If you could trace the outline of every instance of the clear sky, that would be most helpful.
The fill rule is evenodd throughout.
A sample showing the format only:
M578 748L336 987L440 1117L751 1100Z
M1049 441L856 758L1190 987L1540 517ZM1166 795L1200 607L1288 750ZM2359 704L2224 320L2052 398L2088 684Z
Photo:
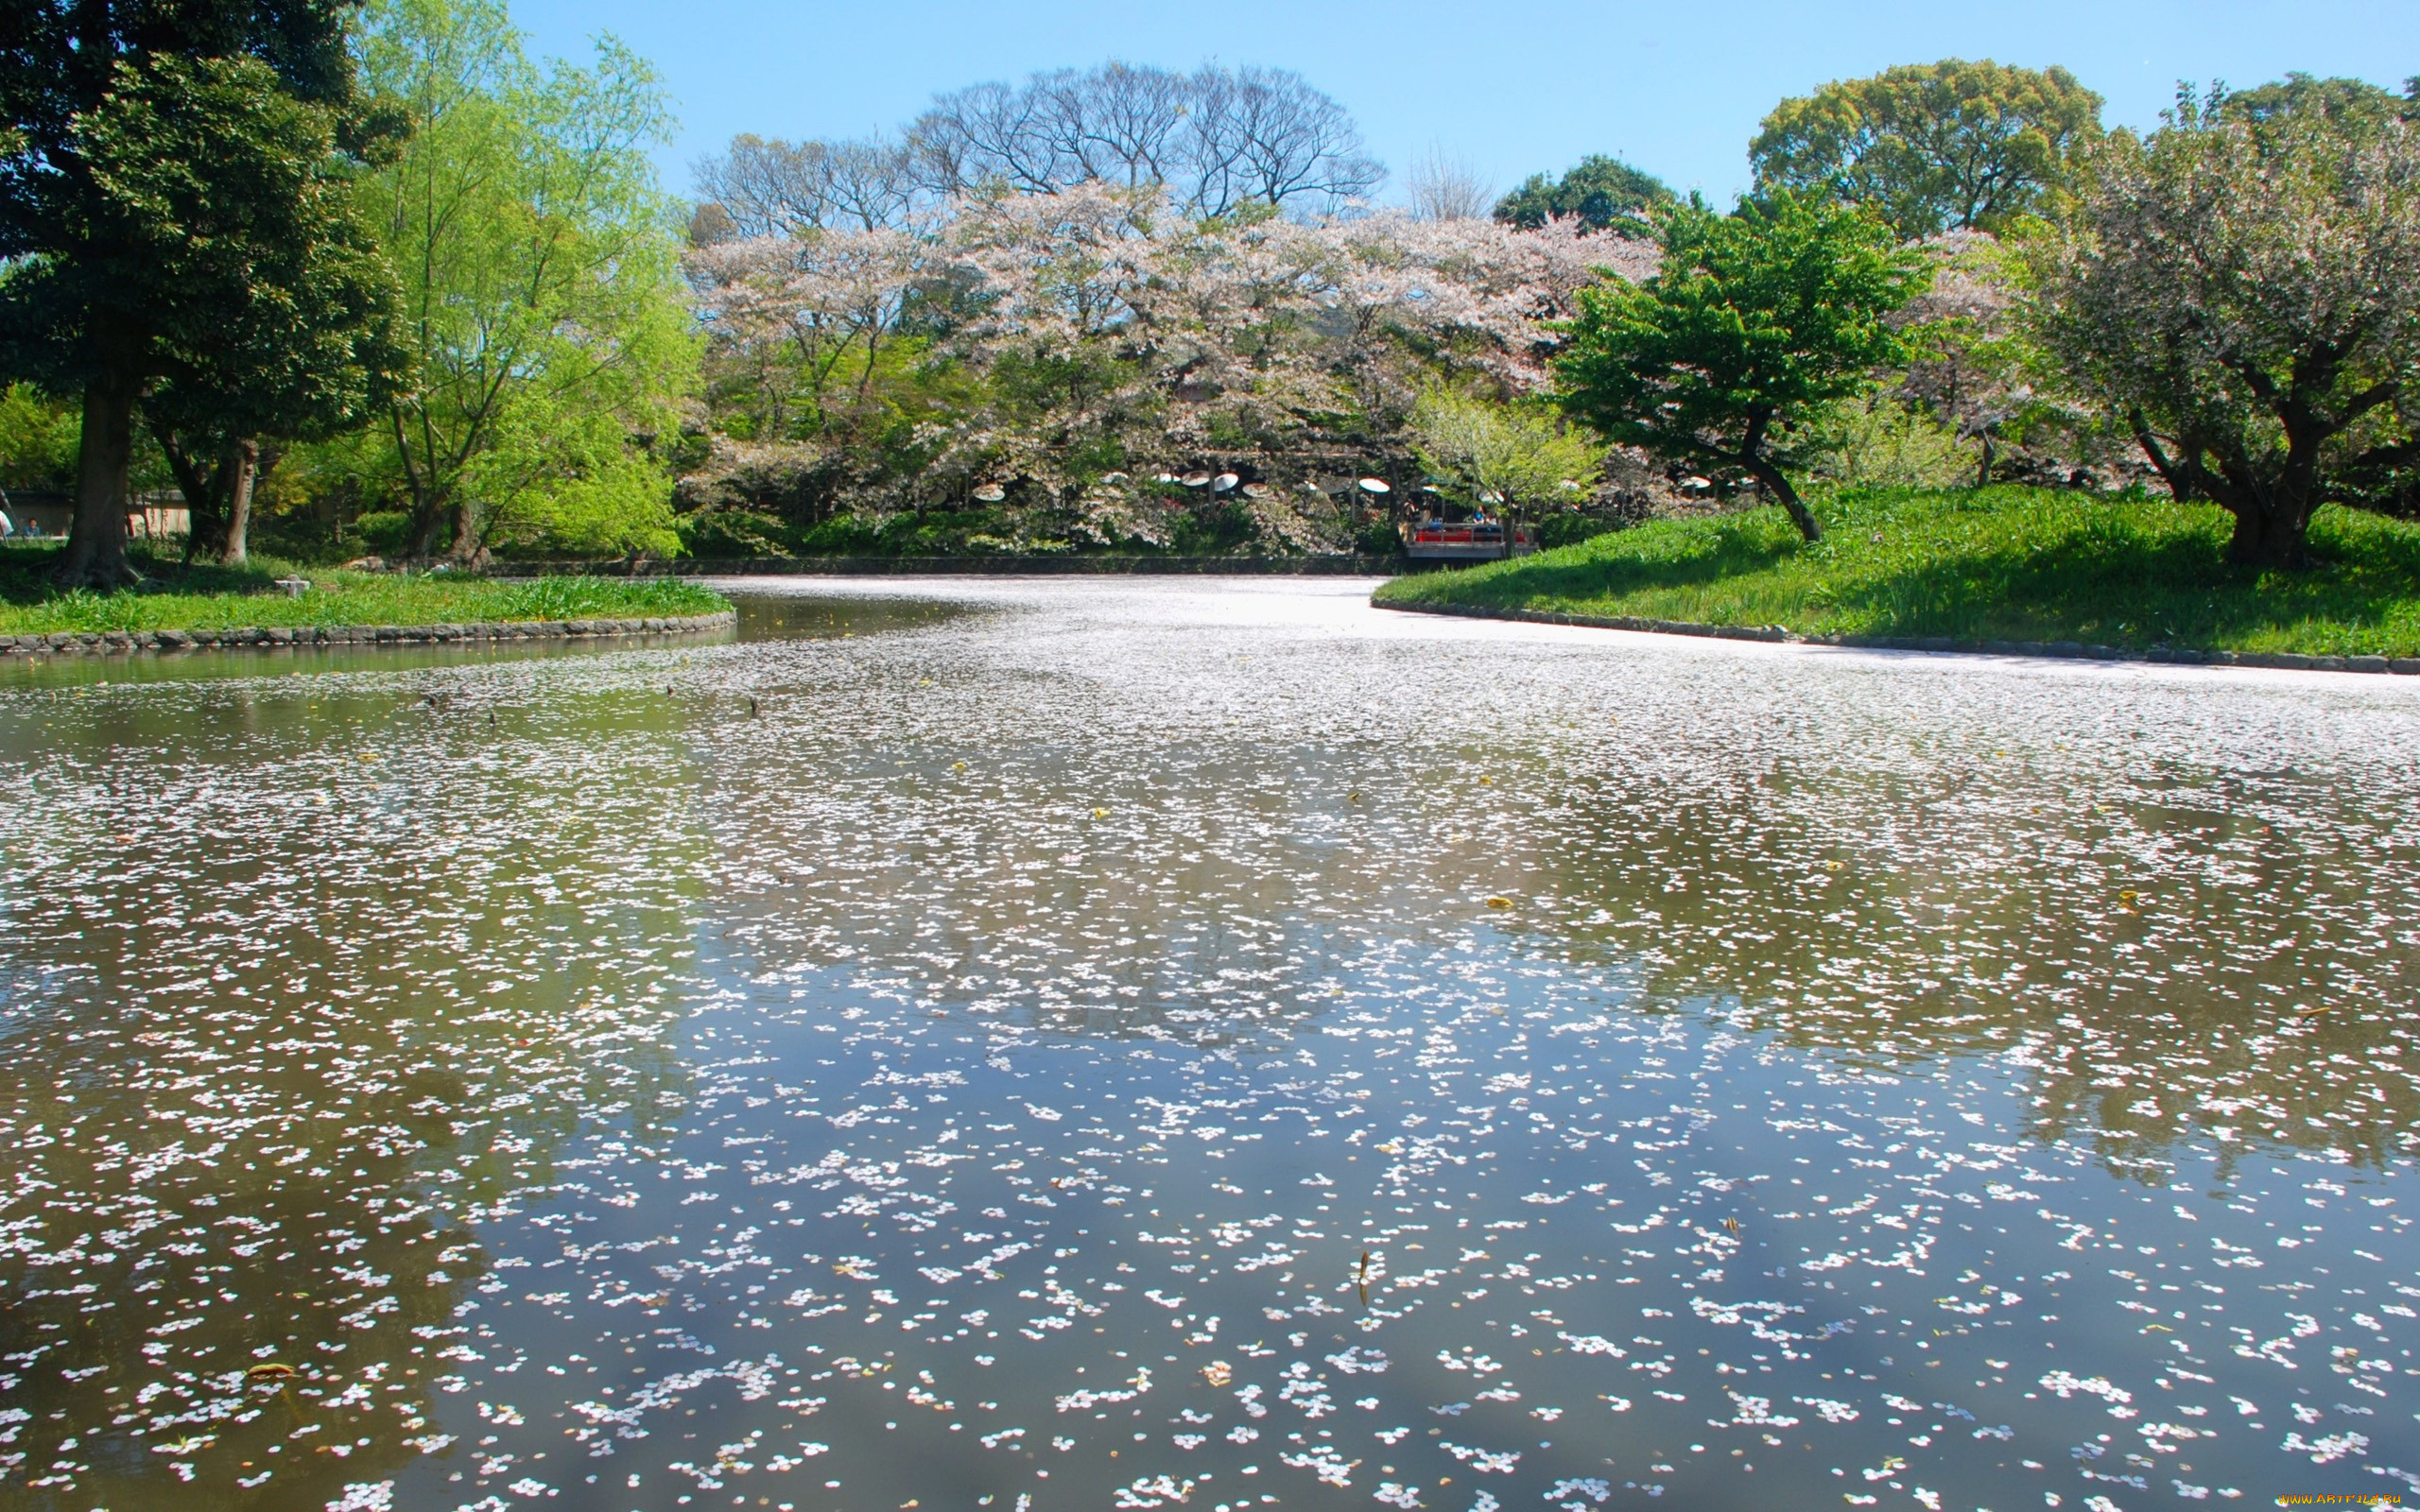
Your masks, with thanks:
M1951 56L2067 67L2107 98L2107 123L2152 126L2180 78L2253 85L2292 71L2360 77L2392 88L2420 70L2420 0L1847 0L1830 5L1762 0L512 0L514 17L543 53L580 54L597 30L615 32L662 69L679 107L682 137L663 157L668 189L689 192L688 163L742 131L786 137L850 135L905 123L936 91L1113 59L1186 68L1207 60L1292 67L1348 107L1377 155L1398 172L1435 144L1506 186L1535 170L1562 168L1590 151L1612 151L1675 184L1723 200L1745 185L1745 145L1773 102L1828 80Z

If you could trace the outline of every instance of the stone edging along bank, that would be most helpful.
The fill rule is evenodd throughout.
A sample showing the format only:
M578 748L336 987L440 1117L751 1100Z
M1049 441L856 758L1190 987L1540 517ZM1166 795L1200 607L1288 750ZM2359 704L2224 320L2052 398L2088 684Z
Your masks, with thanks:
M1615 616L1597 616L1460 605L1374 602L1375 607L1397 611L1726 639L1858 648L2194 665L2409 675L2420 675L2420 659L2376 656L2313 656L2287 653L2244 653L2158 648L2142 651L2072 642L1959 642L1950 638L1803 636L1777 627L1737 627Z
M66 632L0 635L0 656L51 653L110 653L141 650L175 651L219 648L230 649L495 643L663 634L690 634L728 628L735 624L735 611L726 610L705 615L532 622L471 622L404 626L281 627L200 630Z

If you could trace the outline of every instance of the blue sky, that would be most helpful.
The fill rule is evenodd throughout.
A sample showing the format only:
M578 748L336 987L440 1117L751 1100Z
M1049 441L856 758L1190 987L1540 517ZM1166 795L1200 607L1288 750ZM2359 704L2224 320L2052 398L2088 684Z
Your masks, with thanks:
M2393 88L2420 69L2420 1L2048 0L2044 3L1787 4L1772 0L1635 0L1350 3L1346 0L898 0L853 5L804 0L514 0L513 16L544 53L580 54L597 30L614 31L662 69L679 106L682 138L663 155L668 189L689 192L688 163L744 129L769 136L852 135L905 122L937 90L1114 58L1185 68L1206 60L1295 68L1352 110L1374 151L1398 172L1435 143L1506 186L1536 169L1560 169L1589 151L1613 151L1676 184L1723 200L1745 185L1745 143L1778 98L1896 63L1959 56L2036 66L2063 63L2106 98L2109 124L2152 125L2179 78L2253 84L2293 71L2358 76Z

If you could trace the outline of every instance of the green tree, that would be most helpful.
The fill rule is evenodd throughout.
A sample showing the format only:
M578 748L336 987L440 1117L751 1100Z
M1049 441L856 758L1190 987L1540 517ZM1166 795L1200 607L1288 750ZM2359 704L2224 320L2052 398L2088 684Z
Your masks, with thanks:
M337 143L359 150L373 124L357 107L345 43L346 0L300 0L273 6L221 0L164 6L133 0L13 0L0 17L0 370L83 399L75 524L59 574L63 581L111 587L130 578L124 538L137 406L148 389L176 372L195 376L227 366L228 345L264 335L294 291L277 280L315 261L327 229L317 196ZM228 173L219 152L232 154L265 174ZM325 354L292 352L298 364Z
M1653 210L1675 202L1674 193L1661 180L1611 157L1592 154L1556 180L1538 173L1503 197L1494 210L1494 219L1534 231L1550 218L1574 217L1591 228L1628 237L1646 237L1654 234L1646 217Z
M78 415L76 407L46 396L29 384L18 383L0 390L0 489L65 491L74 481L78 445Z
M2405 94L2399 95L2361 79L2342 77L2321 78L2297 71L2279 80L2246 90L2220 92L2217 112L2225 120L2238 122L2258 130L2316 113L2349 126L2376 129L2393 120L2410 121L2420 115L2420 77L2408 81Z
M217 304L209 339L171 346L141 408L190 507L189 545L231 564L245 561L255 477L282 441L324 436L359 421L394 376L394 282L354 206L354 163L337 150L330 113L270 88L258 62L192 64L166 59L142 87L124 93L112 113L106 158L128 193L146 201L178 205L177 220L195 239L182 260L214 288L243 292Z
M2148 142L2117 137L2095 156L2090 180L2057 232L2037 247L2035 322L2080 388L2123 418L2178 497L2208 497L2235 516L2229 557L2241 565L2293 568L2306 564L2308 523L2320 503L2408 496L2420 457L2420 399L2411 379L2420 369L2420 129L2393 115L2323 108L2325 95L2249 119L2218 92L2200 99L2187 93Z
M1808 96L1785 99L1765 119L1749 150L1759 188L1823 194L1876 206L1905 237L1920 237L1953 229L1992 229L2042 207L2046 196L2064 181L2072 154L2099 139L2101 98L2061 67L2034 70L1953 59L1930 64L1898 66L1870 77L1828 83Z
M1907 343L1890 318L1927 285L1929 266L1920 253L1898 247L1891 230L1863 209L1777 191L1725 216L1693 200L1663 220L1661 269L1642 284L1609 283L1581 291L1581 315L1567 325L1567 348L1557 363L1564 407L1617 443L1745 473L1781 504L1806 541L1821 540L1821 527L1773 456L1776 432L1823 404L1865 390L1876 369L1905 361Z
M495 0L386 0L373 9L361 50L368 87L404 106L413 133L395 161L365 181L365 203L400 281L409 374L381 417L385 464L409 515L406 550L423 558L443 546L470 560L497 541L544 536L556 522L577 521L579 542L595 550L670 547L669 474L646 443L676 434L675 402L695 387L699 352L688 328L678 260L683 216L658 187L648 149L666 141L671 127L660 84L647 64L610 38L598 41L594 66L534 68Z
M1600 472L1605 445L1593 435L1568 424L1547 408L1494 403L1440 387L1423 393L1408 423L1422 466L1479 504L1497 503L1506 512L1583 501Z

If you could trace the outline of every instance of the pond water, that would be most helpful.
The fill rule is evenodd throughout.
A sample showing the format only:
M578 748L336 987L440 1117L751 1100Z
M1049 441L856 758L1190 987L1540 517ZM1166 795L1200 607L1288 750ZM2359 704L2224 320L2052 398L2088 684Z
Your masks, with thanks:
M2398 680L1829 652L1382 614L1348 581L757 582L735 641L400 661L382 653L0 666L0 1504L31 1508L999 1508L2141 1507L2322 1493L2420 1494L2420 1294L2410 1207L2420 1101L2420 690Z

